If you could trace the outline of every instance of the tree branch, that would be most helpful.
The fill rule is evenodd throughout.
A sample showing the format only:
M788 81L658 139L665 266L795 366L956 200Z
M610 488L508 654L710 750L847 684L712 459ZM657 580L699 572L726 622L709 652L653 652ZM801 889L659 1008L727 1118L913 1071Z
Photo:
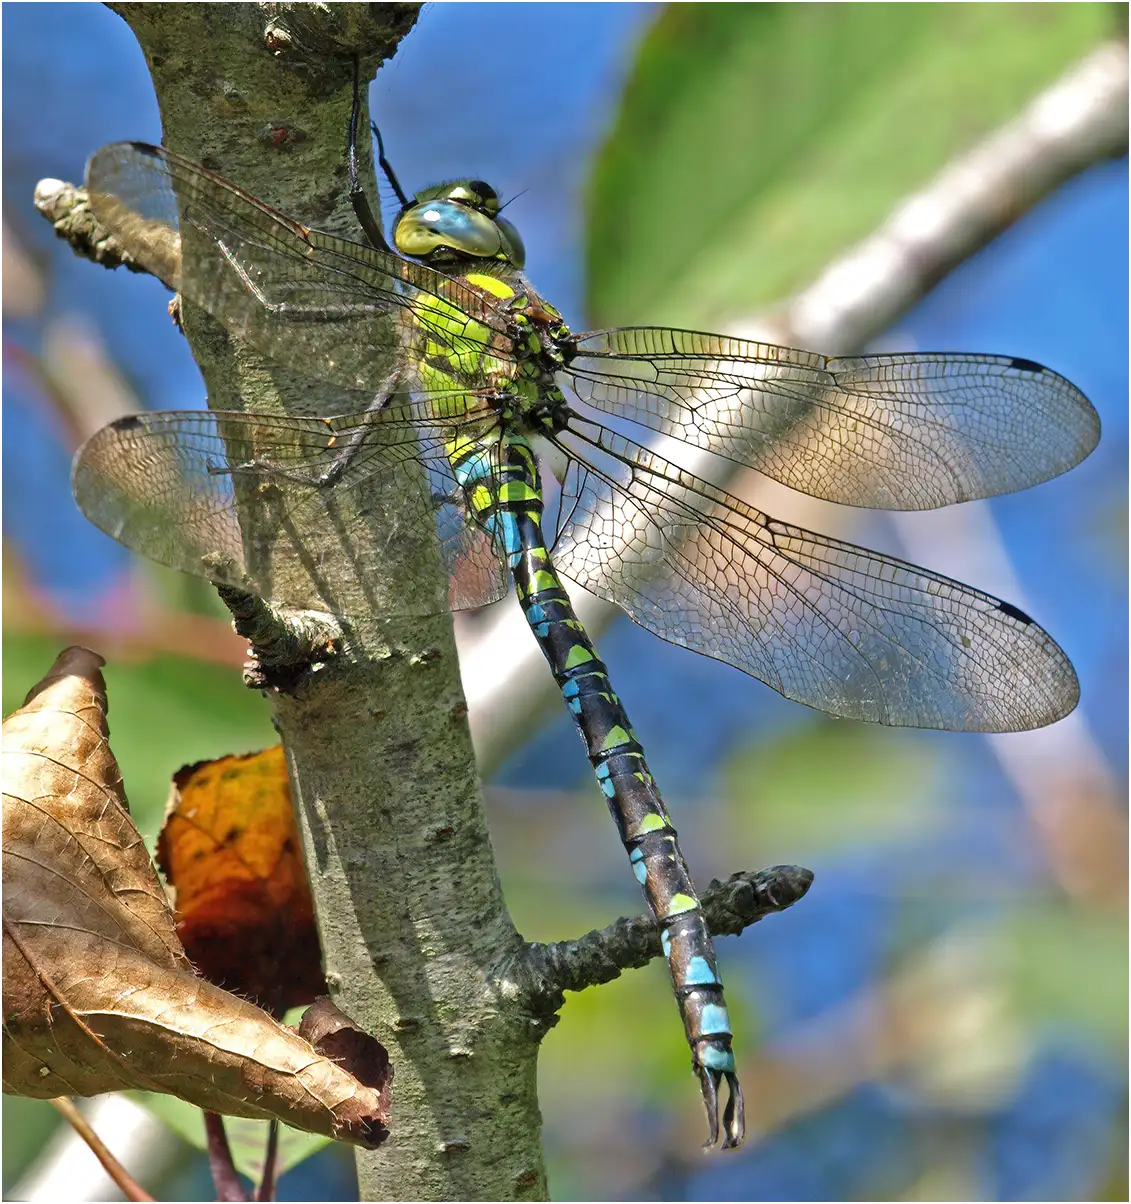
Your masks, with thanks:
M1036 98L1019 115L941 171L930 183L898 204L878 230L825 269L816 280L767 321L775 341L816 348L829 355L861 348L919 301L942 279L1066 182L1095 163L1128 153L1128 52L1125 42L1100 45Z
M97 1159L106 1173L128 1201L151 1201L155 1198L145 1192L101 1139L97 1132L70 1097L56 1097L49 1101L64 1118Z
M245 665L245 682L250 688L292 691L301 682L306 680L313 666L323 664L342 649L345 639L343 627L334 616L318 611L298 611L270 603L256 594L228 586L217 585L217 591L233 617L233 625L237 633L249 641L254 659Z
M348 641L315 673L270 694L277 727L283 739L331 991L368 1030L380 1033L396 1066L394 1139L375 1157L359 1156L359 1180L364 1198L540 1198L547 1190L537 1121L536 1045L518 1008L504 1009L484 986L484 971L521 944L503 900L485 823L449 616L394 619L400 576L376 551L395 541L399 564L440 562L431 515L391 525L386 516L400 499L374 489L347 514L343 502L316 513L301 536L350 621ZM357 228L345 188L345 147L356 55L366 80L415 18L415 7L383 4L129 5L119 7L142 45L161 106L164 144L194 162L202 162L281 211L315 228L350 233ZM326 384L281 371L186 300L182 326L205 378L212 408L282 414L339 412L341 395ZM98 259L103 234L84 222L81 197L45 185L40 208L73 245ZM279 630L270 608L233 595L244 628L284 657L291 637L316 643L334 635ZM280 556L269 566L275 581L302 570L297 556ZM359 145L361 179L371 178L368 137Z
M38 182L34 195L34 207L53 225L56 235L68 243L78 255L111 269L122 266L139 273L146 272L121 245L116 238L99 223L90 207L86 189L54 178L44 178Z
M577 991L613 980L625 970L639 968L661 955L660 926L650 914L643 914L621 919L603 929L591 931L575 940L549 943L529 943L501 965L498 977L507 984L507 996L514 995L526 1009L538 1016L549 1016L561 1009L564 990ZM813 872L797 865L781 865L762 870L736 873L723 882L714 879L702 893L701 900L708 925L713 935L736 935L768 915L785 910L805 896L813 880Z

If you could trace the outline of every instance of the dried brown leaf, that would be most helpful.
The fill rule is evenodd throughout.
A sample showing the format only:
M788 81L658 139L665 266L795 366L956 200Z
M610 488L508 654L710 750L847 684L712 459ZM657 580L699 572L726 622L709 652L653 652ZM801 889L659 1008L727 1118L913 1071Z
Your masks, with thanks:
M362 1029L326 996L315 1001L304 1013L298 1031L321 1054L346 1069L361 1082L379 1092L384 1112L389 1111L393 1072L387 1050L373 1037Z
M371 1146L384 1139L388 1110L379 1088L366 1085L259 1009L195 976L177 940L171 912L146 849L129 816L120 773L109 747L102 659L85 648L69 648L4 725L3 876L3 1085L6 1092L45 1098L135 1088L169 1092L211 1111L264 1119L275 1117L295 1127Z

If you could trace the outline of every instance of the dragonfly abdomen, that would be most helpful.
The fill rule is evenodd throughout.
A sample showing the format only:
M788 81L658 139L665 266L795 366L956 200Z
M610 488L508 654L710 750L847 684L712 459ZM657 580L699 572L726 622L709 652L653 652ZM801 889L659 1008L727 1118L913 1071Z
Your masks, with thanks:
M738 1145L743 1137L742 1103L731 1042L731 1028L709 930L666 808L626 713L552 563L541 527L543 503L535 453L526 439L506 432L448 449L454 474L463 487L471 517L487 531L506 555L524 614L551 668L578 729L635 874L661 930L661 941L708 1112L711 1144L718 1139L718 1087L725 1078L730 1092L724 1117L724 1146Z

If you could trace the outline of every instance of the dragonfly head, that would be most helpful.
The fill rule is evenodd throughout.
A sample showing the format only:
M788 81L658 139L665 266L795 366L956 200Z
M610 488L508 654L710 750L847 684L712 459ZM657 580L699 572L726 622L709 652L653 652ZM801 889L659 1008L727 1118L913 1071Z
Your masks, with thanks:
M491 186L479 180L460 180L442 184L417 193L413 202L402 209L393 226L393 242L402 254L432 265L469 260L489 260L517 269L524 267L525 250L521 237L512 223L501 217L499 196Z

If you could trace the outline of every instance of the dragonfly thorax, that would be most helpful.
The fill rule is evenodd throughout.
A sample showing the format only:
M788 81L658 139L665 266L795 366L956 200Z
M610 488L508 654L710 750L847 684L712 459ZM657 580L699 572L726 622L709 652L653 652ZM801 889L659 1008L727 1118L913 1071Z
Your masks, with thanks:
M394 222L393 242L402 254L432 265L461 261L486 259L520 270L525 264L525 248L515 225L500 216L499 194L489 185L480 180L459 180L438 185L417 193L414 202L404 207Z

